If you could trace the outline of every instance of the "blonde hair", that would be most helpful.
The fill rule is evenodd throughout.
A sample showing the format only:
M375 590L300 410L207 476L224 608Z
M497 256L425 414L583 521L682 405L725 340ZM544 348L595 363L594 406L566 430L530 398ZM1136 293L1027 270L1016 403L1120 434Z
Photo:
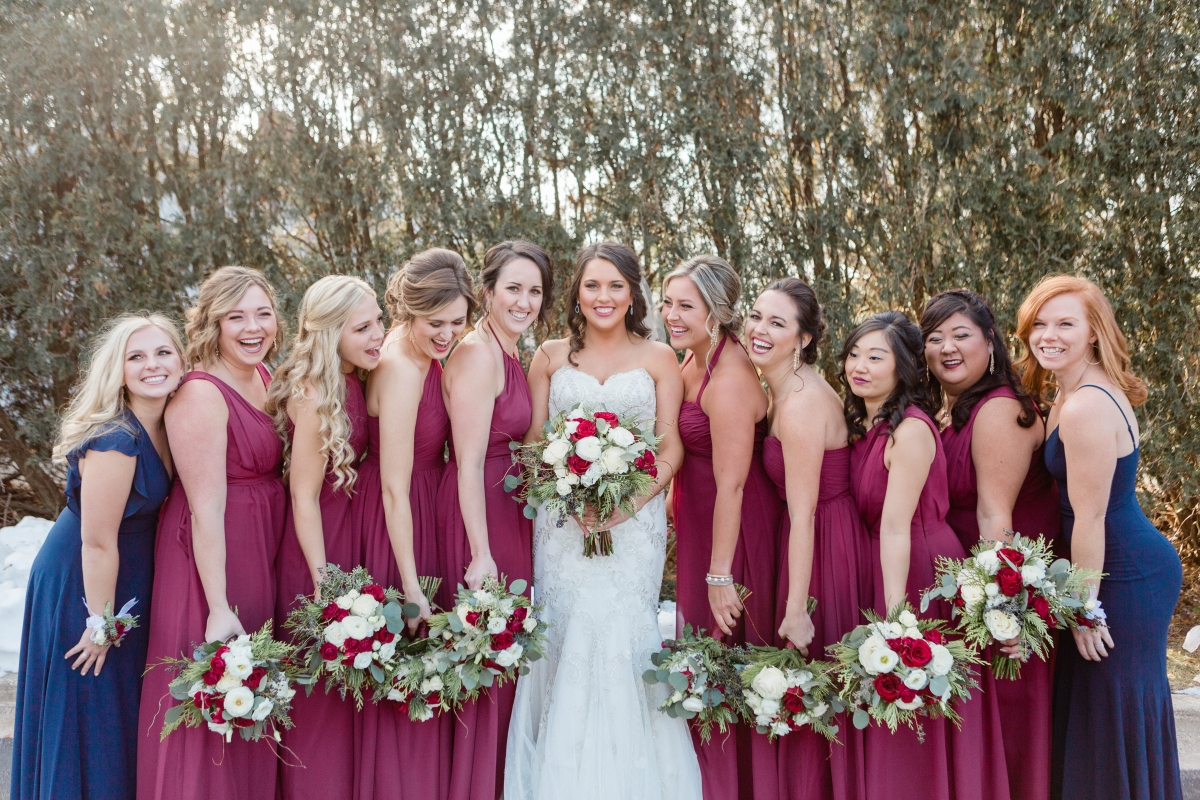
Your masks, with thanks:
M186 334L188 339L187 358L192 365L199 366L214 363L219 356L220 321L233 309L252 286L259 286L267 295L273 309L277 309L276 295L272 286L259 270L238 266L226 266L217 270L201 284L196 302L187 312ZM285 334L282 320L277 319L277 331L271 347L264 357L264 361L271 359L277 354Z
M266 412L272 416L277 431L283 442L285 475L289 468L291 444L289 435L287 406L290 401L305 401L308 388L312 389L321 440L321 453L328 471L335 478L334 489L344 488L347 493L352 490L357 478L356 463L358 456L350 445L351 423L346 413L346 378L338 348L342 332L354 311L364 298L376 299L375 290L362 279L341 275L332 275L319 279L307 289L301 303L297 333L286 358L269 385Z
M1122 391L1133 406L1139 406L1147 400L1148 392L1145 383L1132 372L1126 339L1117 323L1111 304L1097 285L1082 277L1066 275L1048 276L1037 284L1024 301L1018 312L1017 334L1025 346L1026 353L1015 365L1022 375L1022 384L1033 398L1044 400L1050 373L1040 365L1029 346L1029 337L1038 314L1045 303L1055 297L1066 294L1078 294L1084 306L1087 323L1097 339L1092 348L1092 357L1101 367L1112 382Z
M393 326L410 323L415 318L433 314L462 296L468 301L467 318L469 323L477 308L472 281L463 258L451 249L433 248L414 255L389 280L384 299Z
M689 277L697 288L708 310L708 320L716 324L721 334L738 336L743 321L737 306L742 287L740 278L735 270L723 259L715 255L706 254L694 257L682 263L664 278L663 289L664 294L671 280L678 277Z
M74 395L62 418L53 456L61 459L107 429L117 428L133 431L124 417L127 406L124 370L125 354L131 335L147 327L157 327L168 335L183 365L184 348L176 325L164 315L143 313L122 315L111 320L96 337L88 361L74 390Z

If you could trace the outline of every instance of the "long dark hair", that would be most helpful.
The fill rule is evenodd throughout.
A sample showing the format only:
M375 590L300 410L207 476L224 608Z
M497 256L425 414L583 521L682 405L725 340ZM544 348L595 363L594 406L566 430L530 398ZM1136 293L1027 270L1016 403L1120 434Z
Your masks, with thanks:
M576 308L585 268L593 259L602 259L612 263L631 287L632 312L624 315L624 322L627 332L645 339L651 334L645 322L648 309L648 301L643 292L641 268L636 255L630 247L616 241L605 241L584 247L577 254L574 272L567 294L567 321L570 332L570 350L567 361L573 366L577 365L573 357L585 346L583 339L586 328L586 316Z
M892 435L902 420L908 406L914 405L932 416L925 379L926 370L920 329L902 311L890 310L875 314L857 326L849 335L840 354L841 368L837 377L844 389L844 407L850 442L864 437L868 429L881 420L889 425L888 436ZM872 420L868 421L865 401L853 393L845 369L845 362L850 352L864 335L876 331L883 333L894 356L897 385Z
M921 333L922 343L953 314L962 313L979 329L991 344L995 371L985 372L980 379L957 398L951 410L951 424L956 431L961 429L970 418L972 411L981 399L994 389L1006 386L1013 391L1022 407L1016 422L1023 428L1030 428L1038 417L1038 410L1021 383L991 311L982 297L966 289L952 289L932 297L927 303L921 317ZM927 370L927 384L930 403L937 409L943 404L943 388L932 372Z
M814 364L818 357L818 346L827 330L827 325L823 318L820 304L812 288L803 280L793 277L786 277L775 281L767 287L766 291L776 291L788 296L795 306L797 320L801 336L807 333L810 337L809 343L800 350L801 361L806 364Z
M544 328L548 323L553 301L553 260L544 248L534 243L523 240L508 240L492 246L485 254L480 275L481 286L478 302L486 308L485 292L494 291L503 268L510 263L519 259L531 260L538 268L542 283L542 302L535 323Z

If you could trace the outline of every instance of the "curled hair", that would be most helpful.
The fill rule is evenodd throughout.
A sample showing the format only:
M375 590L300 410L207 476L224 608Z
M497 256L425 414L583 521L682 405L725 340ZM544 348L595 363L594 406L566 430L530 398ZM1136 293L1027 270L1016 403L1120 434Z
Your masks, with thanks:
M926 368L923 357L923 347L920 329L902 311L890 310L875 314L856 327L847 338L840 355L841 368L837 377L844 389L844 409L851 442L865 436L867 429L882 421L887 424L889 438L901 422L908 407L914 405L932 416L933 410L929 403L925 379ZM865 401L853 393L846 372L845 365L850 353L865 334L877 331L882 332L894 356L896 385L873 419L868 421Z
M157 327L167 335L184 365L184 349L176 324L161 314L127 314L112 319L95 338L91 353L73 392L73 398L63 414L53 452L54 458L62 458L92 439L114 428L132 431L125 417L128 402L124 371L125 355L130 336L147 327Z
M342 333L352 314L364 298L376 299L373 288L360 279L342 275L331 275L318 280L308 288L301 303L297 333L286 358L269 385L266 412L272 416L275 428L283 443L285 475L290 468L291 440L288 428L288 403L308 401L313 403L319 420L320 450L327 472L334 477L334 488L351 492L357 479L356 464L359 456L350 445L352 426L346 411L346 377L339 348Z
M553 301L554 278L553 273L553 261L545 249L536 244L523 240L510 240L494 245L485 253L480 274L481 285L479 299L484 304L486 292L494 292L503 268L512 262L521 259L530 260L536 265L540 273L543 295L536 322L540 326L545 327L548 323Z
M414 255L389 279L384 299L393 326L410 323L414 318L432 315L462 296L467 300L467 320L472 319L478 306L471 278L463 258L451 249L433 248Z
M1133 373L1126 339L1117 323L1111 304L1097 285L1083 277L1064 275L1048 276L1038 283L1019 308L1017 334L1025 346L1026 352L1017 365L1022 374L1023 385L1031 396L1040 401L1044 400L1049 376L1048 371L1041 367L1029 346L1029 337L1038 314L1046 301L1063 294L1078 294L1084 306L1088 325L1097 338L1092 347L1093 362L1098 362L1108 377L1126 396L1132 406L1137 407L1144 403L1149 395L1145 382Z
M922 342L927 341L929 336L950 317L961 312L980 330L991 345L995 368L994 372L985 372L980 379L957 398L951 410L951 424L956 431L961 429L968 421L975 406L990 392L1005 385L1014 392L1021 406L1017 421L1021 428L1030 428L1039 416L1034 402L1024 388L1014 368L1003 338L1000 334L992 312L981 296L964 289L952 289L939 294L928 300L920 320ZM926 371L931 404L939 408L944 400L942 386L930 369Z
M261 272L255 269L238 266L226 266L217 270L201 284L196 302L187 312L186 334L188 339L187 360L194 366L198 367L215 362L219 354L220 322L238 303L250 287L257 286L267 294L273 310L277 310L277 303L274 289ZM281 341L285 334L283 321L277 317L277 331L271 347L264 357L264 361L271 359L278 353Z
M810 365L816 363L818 356L818 346L827 331L827 326L823 318L821 307L813 290L806 282L794 277L785 277L770 284L766 290L779 292L789 297L796 309L796 317L801 335L808 334L811 340L801 350L801 362Z
M713 254L704 254L689 259L678 266L663 279L663 290L664 294L671 280L680 277L690 278L697 288L708 310L707 320L717 324L721 335L738 336L742 325L742 318L738 308L742 285L738 273L723 259Z
M584 273L588 264L595 259L606 260L613 264L631 289L631 313L626 313L623 317L626 330L633 335L643 338L650 338L651 332L645 321L649 308L649 301L646 295L639 261L633 250L621 242L605 241L584 247L577 254L574 271L568 291L568 304L567 321L570 333L568 361L573 366L577 365L573 356L584 348L584 335L586 328L586 318L581 310L576 310Z

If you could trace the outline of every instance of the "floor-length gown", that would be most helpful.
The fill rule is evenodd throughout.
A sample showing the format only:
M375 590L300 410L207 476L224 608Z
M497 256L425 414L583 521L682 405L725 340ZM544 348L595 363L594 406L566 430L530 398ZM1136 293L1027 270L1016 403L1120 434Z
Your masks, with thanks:
M393 702L382 700L376 704L368 702L361 713L357 800L387 797L396 800L442 800L448 791L451 744L455 723L454 715L438 714L424 722L411 722L406 711ZM438 553L438 531L435 518L437 495L445 464L445 448L449 433L449 421L441 391L441 364L434 359L429 366L415 422L409 500L412 517L413 545L418 576L440 576L442 567ZM361 519L363 564L376 581L402 590L402 582L386 523L380 468L380 425L378 417L369 417L370 445L360 471L360 495L355 502Z
M504 800L610 800L697 800L701 793L700 773L686 722L657 711L669 692L664 686L648 686L642 679L652 654L662 647L656 614L665 560L667 531L664 498L660 495L650 500L636 517L612 528L613 554L588 558L583 555L583 534L576 522L540 510L535 524L534 585L538 602L546 605L541 617L549 624L547 652L519 682L510 730L504 792ZM606 410L650 428L657 409L655 381L644 368L611 375L603 384L589 374L565 365L550 378L549 417L582 405L591 410Z
M283 535L287 501L281 477L282 448L271 418L214 375L193 371L184 380L208 380L221 391L228 409L226 470L227 488L225 518L227 601L248 633L259 629L274 617L276 596L275 562ZM277 789L276 743L268 737L252 743L235 736L227 745L224 738L204 728L182 728L160 742L163 715L174 703L167 688L175 673L155 665L144 677L139 719L138 800L274 800ZM154 603L149 633L148 666L169 658L187 657L204 638L208 609L193 550L191 512L182 484L176 480L160 517L155 552ZM265 384L271 379L264 366L258 367Z
M1111 796L1136 800L1179 800L1182 794L1173 711L1165 660L1168 628L1182 585L1182 566L1176 550L1146 517L1136 498L1136 477L1140 448L1126 419L1135 450L1117 460L1105 520L1105 555L1099 595L1114 645L1099 663L1082 659L1070 635L1064 635L1057 655L1052 764L1052 797L1082 800ZM1054 429L1045 444L1046 465L1059 484L1064 541L1069 547L1075 519L1069 496L1065 447ZM1101 387L1086 383L1081 389L1092 387L1111 395Z
M1052 701L1052 661L1032 657L1022 666L1019 680L991 679L988 690L995 692L999 711L1012 800L1045 800L1049 797ZM977 475L971 452L973 428L977 414L994 397L1017 398L1009 387L998 387L979 399L962 428L946 427L941 435L946 458L950 505L946 519L967 551L979 541ZM1012 513L1013 530L1034 538L1040 534L1054 544L1060 531L1060 514L1057 488L1044 463L1040 446L1033 456ZM990 651L984 658L991 659Z
M24 630L20 650L10 797L20 800L70 800L88 798L134 798L136 784L137 712L147 651L155 533L159 510L170 490L170 477L147 432L130 411L68 455L67 502L33 563L26 593ZM119 647L110 647L100 674L81 675L63 655L80 641L87 615L82 565L80 459L90 451L114 451L137 458L133 482L118 530L119 563L113 611L135 598L137 603L130 611L139 617L139 626L126 634Z
M700 404L709 379L730 339L726 337L716 346L695 401L683 401L678 428L687 454L675 479L673 502L677 563L677 616L680 623L715 631L705 578L711 561L716 490L710 422ZM778 526L782 511L776 491L762 464L761 445L766 435L766 418L756 426L754 453L744 486L741 513L742 523L731 571L735 581L751 591L730 642L772 645L777 626L774 584L777 580ZM744 725L736 725L723 735L716 731L708 744L701 744L698 731L692 731L703 777L705 800L730 800L734 798L768 798L777 796L777 746Z
M358 759L353 750L356 724L354 701L348 695L344 700L336 690L326 693L323 679L309 695L302 687L297 690L290 715L295 727L283 733L283 744L289 751L287 759L280 762L280 792L288 800L349 800L353 795ZM348 571L360 563L360 530L351 513L363 486L361 475L350 493L344 487L334 489L335 477L328 472L319 496L326 561ZM311 595L313 590L311 573L296 534L294 518L289 504L284 536L277 561L278 593L276 604L276 628L280 637L291 636L283 626L287 615L297 604L297 595ZM345 375L346 387L345 413L351 425L349 444L355 454L361 456L367 447L367 414L362 384L355 370Z
M516 473L509 443L522 441L532 419L532 401L525 373L518 359L504 352L505 372L504 388L494 403L484 466L484 499L490 550L498 571L510 582L517 579L532 580L532 525L513 495L504 489L504 476ZM449 796L453 800L493 800L500 795L504 782L504 760L508 728L516 691L514 682L500 687L490 687L479 698L458 712L454 725ZM450 459L443 474L436 501L445 580L438 602L448 608L457 586L462 583L471 560L470 546L459 503L458 470L451 442Z
M866 731L866 796L903 800L958 800L970 799L1006 800L1009 794L1003 747L994 696L974 690L969 701L956 703L955 710L963 717L961 730L946 720L921 719L926 741L919 742L916 732L902 726L893 734L887 727L873 723ZM918 611L922 593L933 585L937 558L965 558L965 549L944 519L949 505L945 458L936 424L924 412L910 405L903 416L918 419L928 425L935 438L936 453L912 519L908 578L906 584L907 601ZM875 612L884 615L886 608L880 552L881 521L889 474L884 459L890 426L881 421L851 445L851 488L870 537ZM941 600L931 603L924 617L950 620L950 604Z
M809 595L818 602L811 616L815 635L809 646L810 659L828 659L825 649L863 621L860 609L873 606L869 542L850 490L850 447L826 450L821 464L819 492L814 518L814 540ZM865 797L864 734L842 717L836 742L832 743L809 729L793 732L779 741L780 799L797 800L832 798L836 800L860 800ZM780 518L779 555L780 575L777 594L777 623L783 622L788 598L791 521L785 509ZM786 502L786 470L782 446L778 438L768 435L763 444L763 463L782 500ZM776 646L786 646L786 642L776 633Z

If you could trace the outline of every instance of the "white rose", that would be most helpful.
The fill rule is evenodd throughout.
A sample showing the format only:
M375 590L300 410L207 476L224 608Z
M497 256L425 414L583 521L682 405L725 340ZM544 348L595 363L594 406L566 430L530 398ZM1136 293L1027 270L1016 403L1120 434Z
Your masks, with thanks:
M986 627L996 640L1003 641L1015 638L1020 634L1021 626L1014 616L1006 612L992 609L985 612L983 618Z
M393 641L382 645L379 651L379 655L382 660L387 661L391 660L395 654L396 643Z
M225 696L223 706L225 716L237 718L245 717L251 713L254 703L254 694L250 689L243 686L240 686L229 691Z
M584 420L588 419L589 415L580 404L577 407L567 414L567 420Z
M761 714L772 716L776 715L780 707L779 701L765 698L760 702Z
M687 711L699 713L704 709L704 705L700 698L694 696L690 696L682 702L682 708Z
M520 643L515 643L502 652L509 653L514 660L514 663L522 657L523 653L523 647Z
M494 660L496 664L505 669L515 664L516 660L507 649L497 653Z
M404 699L404 695L400 691L396 689L391 689L388 693L386 699L395 702L400 702Z
M486 607L494 604L496 598L492 593L486 590L481 589L475 591L473 595L479 606Z
M360 640L370 637L373 632L366 620L361 617L351 615L345 618L341 623L343 629L347 637Z
M603 475L604 471L602 465L597 462L593 462L589 467L582 477L581 482L583 486L590 487L596 484Z
M575 443L575 452L578 457L590 462L594 462L600 458L602 451L602 445L599 439L594 436L587 436Z
M427 721L433 717L433 709L427 706L418 712L417 717L417 721Z
M886 641L879 635L873 634L867 638L859 648L859 662L866 668L873 653L882 648L887 648Z
M919 696L915 696L911 702L905 702L899 699L895 701L897 706L898 707L904 710L914 710L918 709L924 705L924 700Z
M263 698L254 709L251 717L253 721L258 722L265 720L271 713L274 707L271 700Z
M762 714L757 715L755 720L757 725L761 726L768 727L774 724L775 720L772 715Z
M252 647L246 635L242 635L228 645L229 649L229 654L233 655L242 656L252 660Z
M232 729L231 724L227 722L219 724L209 721L208 726L209 730L224 736L226 736L231 733Z
M580 482L580 476L573 473L569 473L566 477L567 482L572 486L577 486Z
M373 653L368 651L356 654L353 663L353 665L356 669L363 670L367 669L371 664L373 660Z
M330 643L339 648L343 645L347 637L345 630L340 622L334 622L327 625L323 632L323 637L326 642Z
M428 688L423 690L424 693L439 692L444 688L444 683L439 675L432 675L423 683L427 684Z
M750 708L757 714L761 714L761 706L762 700L758 695L751 691L745 691L743 696Z
M628 430L622 427L617 427L611 429L608 433L608 438L611 443L622 448L626 448L632 445L635 440L634 434Z
M906 609L900 613L897 621L906 628L913 628L917 626L917 618L912 612Z
M971 584L966 584L961 586L961 595L967 608L974 608L983 602L986 596L984 591L981 587Z
M899 662L899 656L892 650L885 645L884 647L876 649L871 653L864 665L867 670L874 674L882 674L889 673L896 667Z
M1001 563L997 552L993 549L988 549L983 551L975 557L976 562L980 568L988 575L995 575L999 570Z
M627 472L629 468L629 464L623 458L623 450L616 447L611 447L603 451L600 461L601 465L606 472L610 474L619 474Z
M924 688L928 682L928 674L922 669L917 668L910 670L903 680L904 685L913 690L918 691Z
M531 616L527 616L522 625L524 631L528 633L533 631L537 626L537 619Z
M784 722L775 722L770 727L772 733L777 736L783 736L788 734L791 730L790 726Z
M1035 560L1024 564L1021 568L1021 575L1023 583L1036 586L1042 582L1046 576L1046 565L1040 560Z
M232 675L240 680L244 680L250 676L253 668L251 660L247 657L243 655L226 654L225 659L227 673Z
M548 464L555 465L563 463L571 449L570 442L565 440L557 440L548 444L544 451L543 458L543 462Z
M929 665L929 669L935 676L943 676L948 674L953 667L954 659L948 648L939 644L931 644L932 659Z
M906 628L903 636L914 639L923 639L923 635L919 628L914 626Z
M819 703L808 712L813 718L819 718L823 716L828 709L828 705L825 703Z
M363 594L354 600L350 608L351 614L363 617L369 617L375 614L378 603L374 597L368 594Z
M892 622L888 624L891 637L900 637L904 635L904 627L898 622Z
M219 680L217 684L213 687L215 693L220 694L224 694L242 686L241 680L227 671Z
M488 621L487 628L488 633L493 635L498 634L504 630L508 622L501 615L491 615Z
M999 596L999 586L995 583L988 583L984 588L985 593L988 598L994 598Z
M762 669L755 677L752 682L752 689L765 700L778 701L784 694L788 687L788 682L784 673L776 667L768 666Z
M357 594L353 598L349 594L338 597L335 602L338 607L343 610L349 610L357 596Z
M564 477L556 480L555 489L559 496L566 496L570 494L572 490L572 484Z

